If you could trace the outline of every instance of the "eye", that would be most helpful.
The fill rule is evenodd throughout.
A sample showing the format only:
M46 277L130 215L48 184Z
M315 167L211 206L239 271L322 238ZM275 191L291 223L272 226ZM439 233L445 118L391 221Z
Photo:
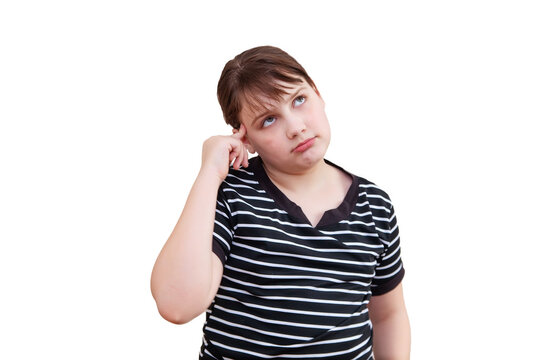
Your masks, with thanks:
M272 116L269 116L271 117L267 117L263 122L263 126L262 124L263 127L267 127L271 125L275 122L276 118Z
M295 97L294 104L296 106L298 106L304 103L306 99L304 96L301 95L296 98Z

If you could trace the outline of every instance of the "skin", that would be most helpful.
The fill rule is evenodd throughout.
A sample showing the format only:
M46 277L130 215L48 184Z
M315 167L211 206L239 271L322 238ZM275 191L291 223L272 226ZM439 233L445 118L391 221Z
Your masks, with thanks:
M386 294L372 297L368 306L370 316L373 326L373 343L374 353L376 360L406 360L410 359L410 350L411 338L410 325L404 301L402 283Z
M272 181L287 197L300 206L312 225L316 225L325 211L337 207L343 200L352 180L348 175L324 162L324 157L330 141L330 129L325 111L325 103L317 90L305 82L292 86L279 102L260 96L259 101L265 105L266 111L257 112L245 107L240 114L241 127L229 136L214 136L205 141L203 147L201 168L191 190L179 220L157 259L152 273L151 289L160 313L166 320L179 324L186 323L205 311L217 293L223 272L223 264L212 251L212 238L217 192L220 185L227 175L231 161L235 169L248 166L248 151L259 154L263 161L266 172ZM374 330L374 351L377 360L394 360L409 359L410 347L410 329L401 284L387 294L373 297L368 307Z
M259 102L264 104L267 110L259 112L253 111L246 107L240 112L239 118L247 134L242 139L250 152L257 152L263 160L266 169L276 176L302 175L325 166L323 159L330 141L330 129L325 110L325 104L318 92L306 83L302 82L288 90L281 101L276 102L264 97L259 97ZM293 151L303 141L314 138L314 145L305 151ZM289 176L293 182L301 182Z
M223 269L222 263L212 251L212 237L218 187L227 175L230 163L234 160L233 168L237 169L242 165L247 167L247 152L241 140L246 133L242 130L231 136L214 136L204 142L202 154L202 164L198 175L193 185L181 215L174 229L159 255L153 269L151 279L151 290L159 311L163 318L175 324L182 324L188 322L205 311L215 296L221 280Z

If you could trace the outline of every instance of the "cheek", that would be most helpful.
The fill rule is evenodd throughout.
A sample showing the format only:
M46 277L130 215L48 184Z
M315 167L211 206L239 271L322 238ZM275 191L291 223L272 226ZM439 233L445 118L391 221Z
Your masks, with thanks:
M276 140L277 137L273 136L267 136L263 137L255 137L251 139L251 143L255 151L260 154L269 153L270 153L279 147Z
M266 153L272 152L276 152L274 151L282 147L278 143L275 139L269 138L259 144L259 148L263 151L268 152Z
M309 114L309 118L313 120L313 124L318 128L323 131L325 131L329 132L329 125L324 109L315 109Z

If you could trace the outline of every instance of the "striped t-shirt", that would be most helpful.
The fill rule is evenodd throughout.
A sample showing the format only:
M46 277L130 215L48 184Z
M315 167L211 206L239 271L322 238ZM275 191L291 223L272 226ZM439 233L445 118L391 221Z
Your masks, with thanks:
M395 288L401 281L404 275L400 252L399 232L393 207L388 195L374 184L362 178L352 175L352 183L341 206L326 212L316 226L312 226L300 208L286 197L271 181L266 174L260 157L251 159L249 168L237 170L232 169L218 191L213 243L213 250L224 263L224 272L220 287L207 312L200 359L359 359L372 359L372 328L368 313L367 305L372 295L381 295Z

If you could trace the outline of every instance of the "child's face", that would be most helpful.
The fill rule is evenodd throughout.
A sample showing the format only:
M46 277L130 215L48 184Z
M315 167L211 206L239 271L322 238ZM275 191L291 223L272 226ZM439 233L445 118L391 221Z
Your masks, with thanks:
M242 124L246 129L245 142L250 152L257 152L261 157L266 165L276 170L292 173L297 173L310 168L323 160L330 140L330 129L325 110L325 104L318 92L305 82L297 84L286 84L289 88L281 100L277 102L264 96L257 97L267 110L255 111L246 106L239 115Z

